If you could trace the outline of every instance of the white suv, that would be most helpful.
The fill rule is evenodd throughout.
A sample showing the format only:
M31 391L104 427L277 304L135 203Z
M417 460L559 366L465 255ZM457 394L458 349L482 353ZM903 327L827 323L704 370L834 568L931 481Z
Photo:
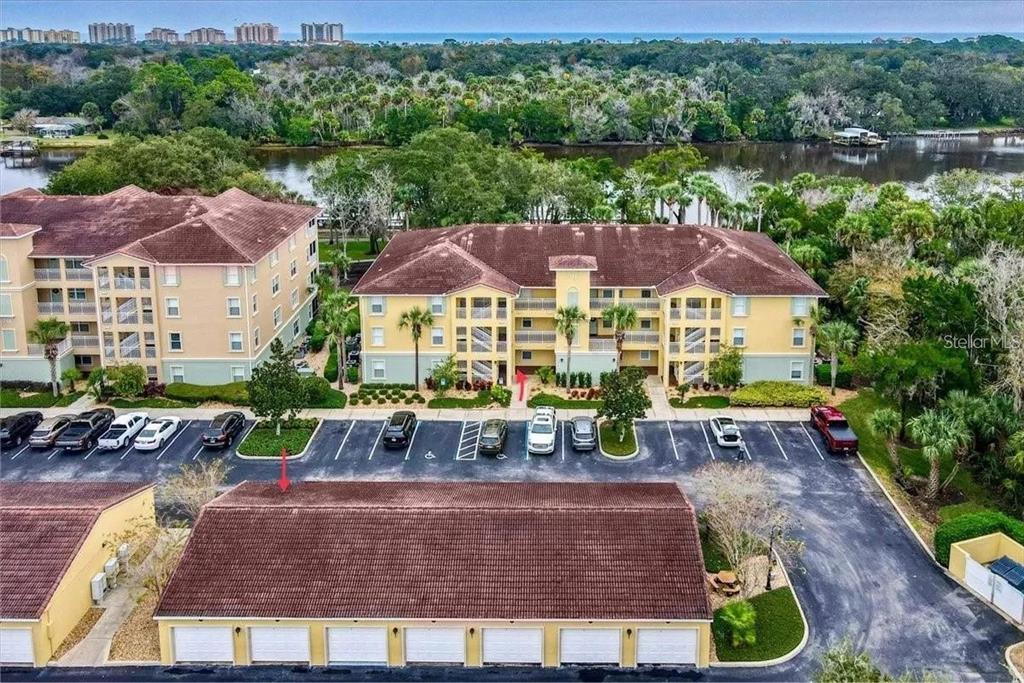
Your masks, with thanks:
M555 447L557 421L555 409L550 407L540 407L535 410L533 418L529 425L527 443L529 453L540 454L553 454Z

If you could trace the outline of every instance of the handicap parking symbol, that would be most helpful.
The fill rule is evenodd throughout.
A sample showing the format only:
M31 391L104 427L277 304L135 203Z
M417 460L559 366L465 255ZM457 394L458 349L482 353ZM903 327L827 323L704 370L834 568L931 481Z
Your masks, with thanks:
M428 450L428 451L424 456L424 458L428 459L432 459L436 458L435 453L434 455L432 451Z

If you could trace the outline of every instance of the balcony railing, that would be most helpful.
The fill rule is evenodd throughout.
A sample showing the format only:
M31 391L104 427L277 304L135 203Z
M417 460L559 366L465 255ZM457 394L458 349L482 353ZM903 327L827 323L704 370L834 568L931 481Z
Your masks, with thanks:
M496 352L503 353L507 352L508 348L508 341L497 341L495 348Z
M56 345L57 356L60 357L71 351L72 346L72 340L65 338ZM45 356L45 345L37 344L27 344L27 353L32 356Z
M120 348L120 356L123 358L141 358L141 351L139 345L134 345L128 346L122 345Z
M611 307L614 303L614 298L590 298L590 308L593 310L600 310L605 309Z
M34 278L37 280L61 280L61 272L59 268L36 268L34 271Z
M657 332L626 332L624 340L627 343L652 344L657 344L660 340L660 334Z
M136 280L134 277L116 276L114 280L115 289L131 290L136 288Z
M69 313L74 314L78 314L95 315L96 311L96 303L87 301L69 301L68 308Z
M517 331L515 334L515 340L517 344L553 344L555 341L556 333L552 331Z
M456 318L463 319L467 318L467 309L464 307L460 307L456 309Z
M65 278L68 280L91 280L94 278L91 270L86 268L65 268Z
M155 346L146 346L145 351L145 358L156 358L156 350Z
M712 353L718 353L720 350L720 341L710 341L709 344L709 351Z
M612 352L616 350L616 344L615 339L610 339L590 338L588 344L588 350L592 352Z
M151 289L151 279L147 277L143 277L138 280L140 290L141 289Z
M688 354L701 354L705 353L705 344L702 342L697 342L693 343L686 343L684 352Z
M720 320L722 317L722 308L710 308L710 320Z
M497 307L495 316L497 320L506 320L508 317L508 311L507 307Z
M37 302L37 308L38 312L43 314L64 313L64 302Z
M460 340L456 342L456 348L457 352L467 352L468 344L466 340Z
M703 308L686 308L686 319L691 320L705 320L707 317L707 309Z
M124 312L118 311L118 324L138 324L138 314L135 312Z
M515 301L515 308L518 310L555 310L556 306L556 300L552 298L546 299L539 298L535 299L519 299Z
M145 324L153 324L154 320L154 315L152 312L148 312L144 311L142 315L142 322Z
M658 310L660 307L660 303L658 299L652 298L619 298L619 304L630 306L638 310Z
M493 346L488 342L482 341L475 338L472 343L472 352L491 352Z
M98 275L98 285L101 290L108 290L110 287L110 280L109 276L103 275Z
M492 319L492 308L488 306L486 307L471 307L471 318L476 319Z
M109 360L114 359L115 355L115 347L111 345L105 345L104 348L104 357Z
M668 350L670 354L678 354L680 350L680 342L670 342L668 346Z
M669 312L669 316L671 320L677 320L681 319L682 315L681 309L677 308L670 308Z
M99 347L99 335L72 335L71 339L72 343L75 348L81 348L85 347L90 348Z

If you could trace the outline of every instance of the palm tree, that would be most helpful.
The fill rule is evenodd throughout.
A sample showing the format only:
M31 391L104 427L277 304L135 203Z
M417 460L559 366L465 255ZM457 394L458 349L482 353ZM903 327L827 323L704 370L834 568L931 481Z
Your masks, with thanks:
M911 436L921 445L923 454L929 462L929 474L925 497L932 500L938 495L941 485L941 466L943 459L952 457L963 444L969 440L969 434L964 424L949 413L928 409L920 415L910 420L908 424Z
M567 307L561 307L557 310L555 318L555 326L557 333L564 337L567 343L567 364L566 377L571 376L571 350L579 325L587 320L587 314L577 306L571 306ZM568 387L568 380L566 384Z
M419 388L419 341L425 327L430 327L434 321L433 314L429 311L425 311L418 306L414 307L402 313L399 318L398 325L399 329L409 329L414 343L414 384L417 392Z
M830 388L832 396L836 395L836 381L839 364L839 353L851 353L856 343L858 334L856 328L848 322L836 320L822 324L817 330L817 341L822 350L829 355L831 367Z
M621 304L616 304L606 309L602 312L602 319L607 322L613 325L616 344L617 358L617 369L620 369L626 331L635 327L638 322L638 317L636 309L633 306Z
M49 363L53 397L59 396L59 388L57 370L58 344L66 338L69 330L68 324L55 318L37 320L33 328L27 330L27 335L30 342L44 346L44 356Z
M888 456L892 464L896 481L901 483L903 479L903 465L899 453L900 416L896 411L890 408L883 408L873 412L869 418L869 427L874 434L884 439Z
M334 290L323 301L320 308L321 322L327 334L326 342L329 350L332 346L336 348L338 367L338 389L344 389L345 361L346 357L345 346L349 332L359 326L359 314L356 299L345 290Z
M338 287L342 286L344 282L348 277L348 272L353 260L347 255L347 251L338 251L336 250L331 258L330 264L335 278L337 282Z

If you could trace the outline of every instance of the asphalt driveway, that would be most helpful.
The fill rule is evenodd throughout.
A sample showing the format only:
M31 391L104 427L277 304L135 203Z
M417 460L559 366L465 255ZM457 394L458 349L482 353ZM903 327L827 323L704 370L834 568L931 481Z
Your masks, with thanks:
M857 459L829 456L807 423L740 423L753 466L765 468L782 499L790 506L805 550L787 568L811 627L807 648L787 664L761 669L713 669L702 671L645 671L594 669L522 670L506 669L316 670L316 679L383 680L627 680L679 678L698 680L808 680L824 650L846 636L893 673L928 668L948 680L1002 681L1011 679L1003 661L1003 649L1024 636L945 575L924 553ZM699 508L704 500L692 481L697 468L714 460L733 461L736 453L716 446L699 422L639 422L640 453L630 461L613 461L596 454L573 453L561 424L554 455L532 456L525 451L526 423L511 423L505 451L498 457L475 454L479 425L473 422L421 422L409 447L390 451L379 444L384 421L326 421L303 457L288 463L290 479L430 479L678 481ZM28 451L4 451L0 456L0 476L5 480L44 479L150 479L162 477L194 459L223 457L231 459L230 481L277 478L279 462L242 460L230 449L221 453L207 453L198 444L199 424L189 424L165 450L152 453L121 452L67 455ZM86 673L51 668L23 675L40 680L100 679L109 680L299 680L311 674L291 667L192 671L154 667L146 668L90 670ZM21 678L23 674L8 671L5 679Z

